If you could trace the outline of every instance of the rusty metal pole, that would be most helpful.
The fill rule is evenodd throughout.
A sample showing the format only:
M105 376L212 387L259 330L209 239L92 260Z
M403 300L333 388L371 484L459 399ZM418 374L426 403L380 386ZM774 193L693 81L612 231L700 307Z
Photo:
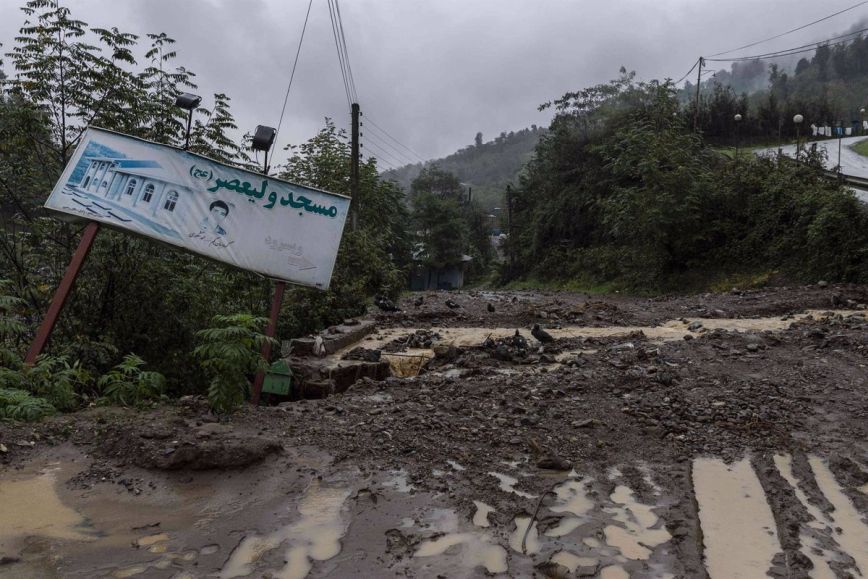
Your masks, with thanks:
M281 307L286 284L283 280L275 282L275 289L272 301L269 322L266 328L265 335L272 339L276 334L276 328L279 314ZM260 371L256 375L254 382L251 399L253 405L258 407L264 380L264 372ZM270 340L262 345L261 354L267 364L269 362L271 353L271 342Z
M36 360L43 350L53 330L62 309L72 289L83 264L92 246L95 237L100 227L98 222L92 221L85 228L79 244L53 297L48 310L39 328L32 344L25 357L25 364L31 366L35 364Z

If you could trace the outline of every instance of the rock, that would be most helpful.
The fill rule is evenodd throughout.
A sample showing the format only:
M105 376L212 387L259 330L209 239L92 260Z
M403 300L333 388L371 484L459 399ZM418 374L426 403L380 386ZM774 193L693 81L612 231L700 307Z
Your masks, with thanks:
M597 421L593 418L589 418L579 421L574 421L572 424L573 427L578 428L584 428L594 426Z
M7 453L8 451L8 449L4 444L0 443L0 453Z
M826 288L828 285L827 281L821 280L817 282L818 287L822 288Z
M702 328L703 326L702 322L698 321L694 321L688 325L688 331L695 332Z
M594 577L597 575L597 571L599 567L599 563L594 565L580 566L575 570L575 577Z
M759 350L759 345L755 343L750 343L746 345L746 347L747 351L751 352L755 352Z
M683 336L683 340L688 341L695 339L693 338L695 337L691 334L687 334Z
M572 464L568 461L555 455L548 455L537 461L536 466L541 469L549 470L564 471L570 470L572 468Z
M550 561L537 564L536 569L543 575L551 579L567 579L570 575L570 570L566 566Z

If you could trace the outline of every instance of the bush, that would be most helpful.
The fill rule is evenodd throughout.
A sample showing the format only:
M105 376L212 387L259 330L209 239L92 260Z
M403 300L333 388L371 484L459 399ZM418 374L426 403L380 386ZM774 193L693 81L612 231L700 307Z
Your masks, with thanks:
M208 399L212 409L219 414L228 414L242 403L250 387L249 377L260 371L264 371L268 366L260 354L261 346L269 341L276 345L275 340L264 335L260 330L267 322L267 318L257 317L248 314L216 315L212 320L212 327L198 332L197 335L201 343L193 352L200 359L202 367L212 378L208 390Z
M140 406L157 399L161 396L165 388L165 379L162 374L152 371L145 371L141 368L146 364L144 360L134 354L128 354L123 361L98 380L97 385L106 401L124 406Z

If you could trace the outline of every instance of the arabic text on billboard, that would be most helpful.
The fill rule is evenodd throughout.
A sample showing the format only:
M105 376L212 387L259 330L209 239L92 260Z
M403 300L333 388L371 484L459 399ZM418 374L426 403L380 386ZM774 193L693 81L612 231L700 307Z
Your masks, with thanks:
M46 207L67 214L96 221L153 238L264 275L326 290L329 284L349 206L349 198L302 186L225 165L188 152L100 129L89 128L55 188L46 202Z

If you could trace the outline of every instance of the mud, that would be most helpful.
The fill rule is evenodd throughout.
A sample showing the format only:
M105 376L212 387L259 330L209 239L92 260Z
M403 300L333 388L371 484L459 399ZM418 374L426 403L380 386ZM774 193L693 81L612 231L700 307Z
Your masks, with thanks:
M857 286L813 286L650 300L532 292L448 294L462 307L452 311L442 304L447 294L428 293L421 308L413 308L414 296L401 301L402 313L375 315L379 326L365 339L316 361L326 366L354 347L381 347L394 376L385 380L359 379L341 394L274 407L249 408L223 420L210 414L202 400L194 397L148 412L98 408L32 425L0 425L0 577L479 577L489 575L567 577L866 577L868 545L868 322L862 314L868 292ZM481 344L491 334L510 336L518 328L528 348L502 359ZM529 335L532 322L545 325L556 341L542 346Z

